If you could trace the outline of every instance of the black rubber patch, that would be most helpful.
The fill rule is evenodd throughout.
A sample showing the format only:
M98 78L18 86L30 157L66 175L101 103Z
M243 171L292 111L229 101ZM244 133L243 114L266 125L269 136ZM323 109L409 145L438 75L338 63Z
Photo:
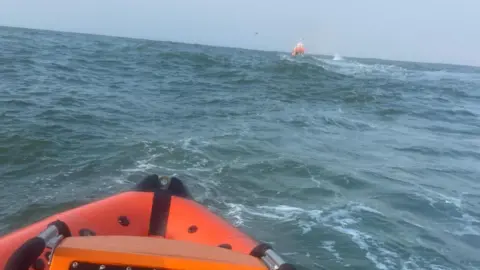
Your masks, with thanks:
M161 190L154 193L151 213L149 231L149 235L165 236L167 226L170 208L171 200L171 193Z
M191 194L187 188L180 179L179 179L175 177L171 177L170 182L169 190L173 193L173 195L188 199L192 199L193 201L193 197L191 195Z
M83 228L79 230L79 235L82 236L95 236L96 234L95 232L87 228Z
M131 223L130 222L127 216L119 216L118 219L118 223L123 226L127 226Z
M232 248L233 247L229 244L221 244L217 247L219 247L231 250Z
M250 253L250 255L258 258L262 258L265 254L265 253L268 249L272 249L270 245L265 243L259 243ZM295 266L292 266L294 265L287 263L283 263L285 264L280 265L278 269L276 270L296 270Z
M155 174L153 174L147 176L138 183L137 184L133 189L135 191L150 192L154 192L160 189L161 187L159 180L159 176Z
M33 269L38 270L44 270L45 268L45 264L43 260L39 258L35 262L32 266Z
M135 185L132 189L133 191L148 192L156 192L162 190L164 190L159 176L156 174L152 174L147 176ZM179 178L175 177L170 177L170 183L167 190L172 195L188 199L194 199L188 189Z
M260 258L264 256L266 250L271 249L271 246L265 243L261 243L255 247L250 253L250 255L255 257Z
M188 230L189 233L193 233L197 232L198 228L196 225L193 225L189 227Z
M67 224L64 222L60 220L55 220L57 221L52 222L47 225L47 227L52 225L56 226L57 229L60 235L63 235L64 237L68 237L72 236L71 232Z
M5 265L4 270L12 270L27 269L35 263L37 259L43 252L46 246L45 240L39 237L35 237L28 240L19 247L8 259Z

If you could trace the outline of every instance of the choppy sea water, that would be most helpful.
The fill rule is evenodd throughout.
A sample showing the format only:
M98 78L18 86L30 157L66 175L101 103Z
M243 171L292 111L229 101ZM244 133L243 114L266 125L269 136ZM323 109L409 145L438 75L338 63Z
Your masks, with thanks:
M306 55L292 59L288 53L256 51L0 27L0 232L4 234L46 216L129 188L147 173L176 175L185 181L199 201L258 239L272 244L286 259L304 269L480 269L480 223L480 148L480 68Z

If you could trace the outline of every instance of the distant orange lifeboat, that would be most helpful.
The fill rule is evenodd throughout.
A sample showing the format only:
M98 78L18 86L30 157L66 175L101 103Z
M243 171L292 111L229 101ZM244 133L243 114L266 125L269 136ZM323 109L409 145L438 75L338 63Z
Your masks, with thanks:
M297 43L297 44L292 51L292 56L301 55L303 55L305 51L304 46L302 42L301 42Z
M197 270L201 269L224 270L295 270L294 266L286 262L267 244L258 242L207 209L194 200L180 179L150 175L137 184L134 189L60 213L0 237L0 269L11 270L46 269L53 270L128 269L133 270L174 269Z

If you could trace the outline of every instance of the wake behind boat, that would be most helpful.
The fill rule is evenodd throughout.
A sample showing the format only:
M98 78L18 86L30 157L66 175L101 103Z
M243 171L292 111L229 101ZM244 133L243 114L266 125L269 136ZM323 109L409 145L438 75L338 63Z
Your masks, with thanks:
M13 270L28 270L30 267L37 270L97 270L151 270L158 269L171 270L175 269L196 270L295 270L294 266L285 262L268 244L259 242L242 232L195 201L181 180L175 177L160 177L151 174L141 181L131 190L57 214L15 231L0 238L0 269Z

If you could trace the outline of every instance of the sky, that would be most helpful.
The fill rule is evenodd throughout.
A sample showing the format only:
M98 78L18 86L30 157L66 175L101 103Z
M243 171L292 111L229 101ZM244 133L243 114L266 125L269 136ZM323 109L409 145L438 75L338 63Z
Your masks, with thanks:
M307 52L331 55L337 53L344 56L412 61L475 65L480 67L480 0L305 0L301 1L269 0L97 0L68 1L61 0L0 0L0 25L141 38L265 50L288 51L302 38Z

